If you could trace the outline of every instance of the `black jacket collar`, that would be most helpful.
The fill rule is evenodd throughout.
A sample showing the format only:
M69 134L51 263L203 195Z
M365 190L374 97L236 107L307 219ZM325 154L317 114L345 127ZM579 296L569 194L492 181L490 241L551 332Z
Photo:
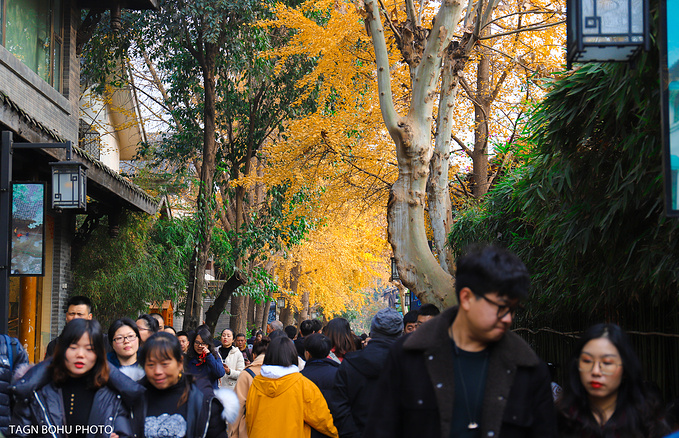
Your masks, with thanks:
M450 340L448 330L457 315L458 306L447 309L438 316L423 324L404 341L403 348L406 350L421 350L425 351L439 349L442 347L449 350ZM533 350L515 333L508 331L503 338L489 347L499 350L505 362L513 363L519 366L535 366L539 364L540 360ZM445 348L442 344L446 344Z

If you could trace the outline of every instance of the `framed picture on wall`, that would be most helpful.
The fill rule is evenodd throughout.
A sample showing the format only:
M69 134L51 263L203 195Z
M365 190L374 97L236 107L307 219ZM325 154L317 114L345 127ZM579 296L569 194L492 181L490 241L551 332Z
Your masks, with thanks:
M10 276L44 276L45 242L45 184L37 182L12 182L12 215L10 235L11 244L10 251Z

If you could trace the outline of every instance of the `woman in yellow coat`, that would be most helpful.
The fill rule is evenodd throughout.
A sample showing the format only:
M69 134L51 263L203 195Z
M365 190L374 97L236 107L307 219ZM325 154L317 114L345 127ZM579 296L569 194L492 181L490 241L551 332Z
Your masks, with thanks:
M271 341L266 352L260 375L255 377L247 395L246 408L246 419L249 438L268 438L275 436L290 438L309 438L313 427L319 432L333 438L338 438L338 433L323 395L315 384L300 374L297 365L297 351L292 341L286 337L279 337Z

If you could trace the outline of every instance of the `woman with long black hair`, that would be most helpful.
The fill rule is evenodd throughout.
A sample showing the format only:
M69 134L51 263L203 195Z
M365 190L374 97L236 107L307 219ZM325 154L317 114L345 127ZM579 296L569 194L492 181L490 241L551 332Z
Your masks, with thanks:
M641 364L623 330L615 324L597 324L586 331L581 338L569 365L567 380L559 406L559 433L561 438L661 438L670 432L662 417L661 404L646 388L643 382Z
M234 421L238 412L238 402L234 392L227 390L219 390L214 395L207 381L196 381L193 376L184 373L184 362L180 344L176 337L164 332L159 332L148 338L139 352L139 361L145 372L145 376L141 381L147 390L142 402L135 405L135 431L137 436L175 438L226 438L226 422Z
M219 386L219 379L225 375L225 370L220 357L213 343L211 333L206 325L202 325L197 328L190 345L186 357L186 371L199 379L206 379L215 391Z
M16 383L13 389L17 402L13 412L12 423L13 436L65 436L81 438L88 436L108 438L114 433L120 437L132 436L132 429L129 418L129 410L142 396L144 389L115 368L108 365L101 326L96 320L75 319L68 323L58 338L53 357L34 366ZM49 427L60 428L65 433L55 434Z
M354 340L354 336L351 330L349 322L343 318L339 317L331 320L323 329L323 334L330 339L332 346L329 357L338 362L342 362L346 354L356 350L356 345Z

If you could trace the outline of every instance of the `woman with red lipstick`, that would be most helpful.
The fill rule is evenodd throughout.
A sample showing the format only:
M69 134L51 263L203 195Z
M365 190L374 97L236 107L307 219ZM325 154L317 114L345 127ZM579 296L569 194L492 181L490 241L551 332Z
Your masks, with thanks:
M561 438L660 438L669 433L669 428L663 420L660 405L653 395L647 391L642 379L641 365L624 331L616 324L598 324L588 329L581 338L569 365L569 374L559 406L559 429Z
M23 436L24 431L27 435L76 438L93 437L109 438L113 433L121 437L133 436L128 410L141 398L144 388L128 378L115 368L109 366L106 357L103 336L100 325L96 320L74 319L68 323L59 336L53 357L34 366L16 383L13 389L17 402L12 417L13 436ZM62 433L51 432L48 426L53 426ZM39 427L37 435L33 426L43 425L48 427Z

